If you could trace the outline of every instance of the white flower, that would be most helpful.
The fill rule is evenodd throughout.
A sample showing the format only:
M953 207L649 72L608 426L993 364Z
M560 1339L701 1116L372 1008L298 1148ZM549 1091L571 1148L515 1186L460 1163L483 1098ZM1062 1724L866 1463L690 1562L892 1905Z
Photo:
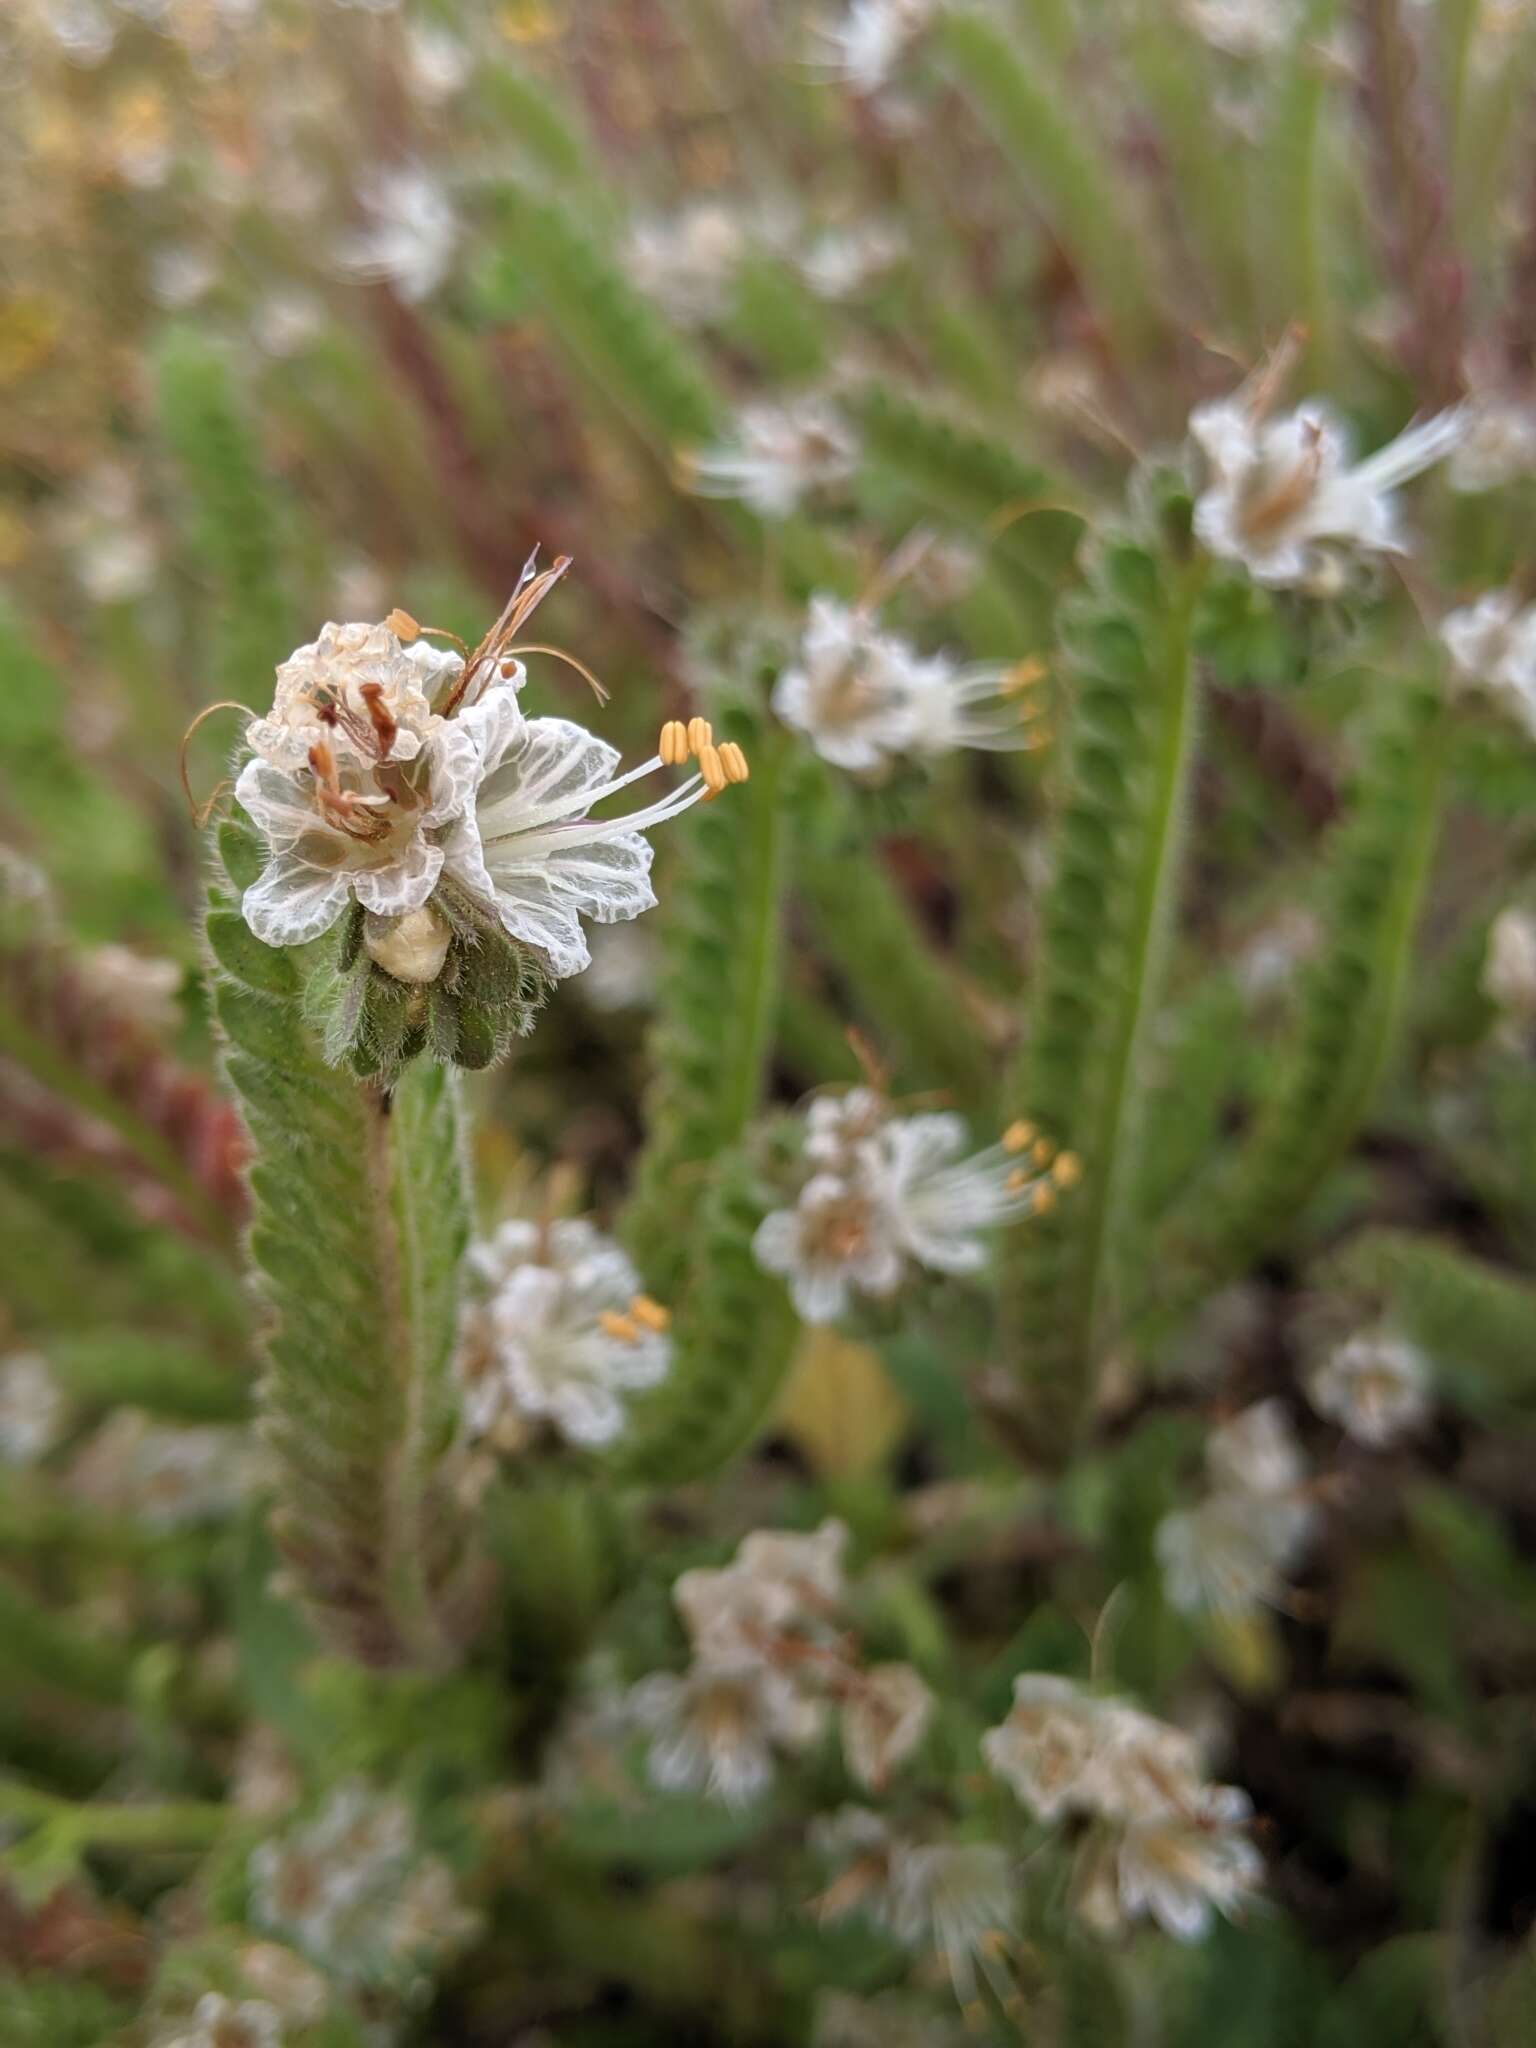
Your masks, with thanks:
M1048 1173L1036 1172L1020 1158L1033 1142L1015 1126L999 1143L968 1158L961 1158L968 1136L962 1118L940 1113L891 1119L862 1149L868 1173L880 1191L898 1247L925 1267L945 1274L975 1273L986 1261L983 1233L1049 1206L1057 1186L1071 1186L1077 1174L1072 1154L1057 1155Z
M1192 1508L1167 1515L1156 1526L1155 1545L1168 1601L1181 1611L1244 1614L1261 1605L1273 1603L1281 1590L1285 1564L1295 1549L1261 1497L1217 1491Z
M509 935L543 954L551 973L562 979L581 972L591 963L581 919L607 923L631 919L656 904L649 878L653 852L644 834L749 773L745 758L731 742L716 747L706 721L664 726L659 751L635 769L617 775L618 751L565 718L523 718L513 689L493 687L453 722L466 730L475 750L474 798L445 837L448 872L493 908ZM615 818L595 819L588 813L621 790L666 765L682 765L692 749L699 768L655 803Z
M795 260L803 280L819 296L836 302L851 297L880 272L890 268L903 254L902 236L888 224L867 222L853 227L827 230L816 236Z
M409 83L417 99L434 107L453 97L466 85L474 70L474 55L466 43L431 21L409 22L406 31L406 58Z
M20 1466L36 1463L58 1440L66 1426L68 1406L65 1395L42 1354L18 1351L0 1360L0 1462Z
M1085 1805L1112 1819L1133 1820L1157 1817L1171 1810L1183 1811L1202 1789L1204 1773L1198 1744L1188 1732L1114 1698L1100 1703L1097 1750L1092 1771L1087 1775Z
M1300 11L1296 0L1184 0L1183 13L1205 40L1232 55L1244 57L1273 56L1288 47L1299 26Z
M414 303L427 299L447 276L458 229L452 205L436 179L421 166L397 165L372 171L358 183L358 199L368 220L366 227L344 238L337 252L342 268L361 278L389 281L405 300Z
M1206 458L1209 479L1194 508L1195 532L1212 554L1242 563L1257 581L1280 588L1312 584L1328 568L1328 543L1374 552L1406 551L1393 490L1445 457L1461 440L1467 425L1464 411L1448 411L1415 425L1363 462L1353 464L1349 432L1322 400L1310 400L1279 419L1268 415L1269 382L1266 378L1227 399L1197 408L1189 420L1190 433Z
M1129 1821L1119 1840L1115 1859L1121 1906L1128 1917L1147 1916L1180 1941L1201 1939L1209 1930L1215 1914L1235 1915L1263 1877L1262 1857L1244 1831L1252 1807L1238 1787L1206 1786L1160 1812Z
M1459 492L1472 493L1490 490L1536 471L1536 404L1528 398L1494 392L1474 398L1469 407L1469 420L1465 437L1450 458L1446 475L1451 486Z
M1482 990L1501 1011L1520 1019L1536 1017L1536 916L1516 906L1501 911L1490 926L1481 979Z
M639 1276L623 1251L584 1220L568 1219L541 1226L521 1220L504 1223L489 1242L469 1254L469 1272L486 1294L469 1312L460 1357L466 1423L472 1436L505 1436L509 1418L547 1419L570 1443L592 1447L611 1443L625 1427L625 1395L659 1384L669 1369L672 1355L663 1313L640 1292Z
M792 1679L753 1656L739 1661L698 1660L683 1674L655 1673L637 1683L629 1695L633 1718L652 1735L647 1768L657 1788L671 1792L696 1791L735 1808L761 1797L773 1780L775 1750L801 1751L820 1737L826 1713L822 1702L803 1691Z
M1089 1803L1093 1767L1101 1751L1104 1731L1103 1704L1066 1677L1026 1672L1014 1680L1012 1709L1004 1722L984 1735L980 1746L987 1764L1042 1821L1053 1822L1069 1806Z
M871 96L887 85L901 56L938 9L939 0L852 0L840 20L826 25L819 31L823 49L820 66L861 97Z
M1289 1493L1300 1487L1306 1479L1306 1461L1282 1403L1273 1397L1252 1405L1208 1435L1205 1454L1207 1467L1215 1487L1258 1493Z
M895 1904L890 1886L897 1839L886 1821L870 1809L850 1804L812 1820L806 1837L813 1854L837 1872L827 1890L812 1902L821 1921L832 1922L856 1912L877 1925L894 1931Z
M136 1517L152 1527L169 1530L223 1518L238 1506L257 1478L259 1462L248 1439L235 1429L216 1427L179 1427L154 1423L143 1411L122 1407L97 1429L71 1469L70 1484L80 1497L108 1511Z
M995 1982L1004 1997L1014 1989L995 1964L996 1953L1012 1931L1016 1910L1016 1891L1010 1858L1004 1849L981 1841L950 1844L897 1845L891 1859L892 1927L898 1938L913 1946L929 1946L944 1963L961 2005L969 2005L977 1995L979 1972Z
M797 1312L808 1324L833 1323L845 1314L855 1292L879 1299L893 1294L902 1279L903 1261L892 1218L876 1187L822 1171L806 1182L794 1207L771 1212L760 1223L753 1241L754 1256L765 1270L786 1277Z
M1446 614L1438 633L1450 656L1455 682L1464 688L1486 691L1531 734L1536 734L1536 606L1525 606L1514 591L1496 590Z
M726 308L733 278L748 246L741 214L718 199L699 199L669 217L654 217L636 222L631 229L625 253L626 270L638 287L683 322L704 322L718 317Z
M811 491L846 480L857 466L859 447L847 424L826 400L813 395L781 402L759 401L744 406L737 417L733 440L693 455L687 466L691 487L702 496L740 497L764 518L786 518Z
M1042 673L1036 663L962 666L946 655L924 657L898 636L880 629L872 612L821 594L812 598L798 661L779 676L770 702L778 718L809 737L817 752L832 764L856 772L874 771L902 753L933 757L962 747L1009 751L1037 744L1024 723L1032 713L1021 695Z
M917 1672L906 1663L884 1663L860 1673L844 1699L841 1716L841 1734L844 1757L851 1775L866 1789L882 1790L892 1772L908 1759L922 1741L933 1715L933 1695Z
M857 1158L860 1143L882 1129L890 1114L889 1104L877 1090L866 1086L856 1086L842 1093L818 1095L810 1103L805 1118L804 1157L809 1164L835 1171L847 1171Z
M678 1576L672 1595L696 1656L731 1661L770 1658L783 1639L794 1633L802 1641L826 1635L823 1625L845 1599L843 1557L849 1532L842 1522L831 1518L810 1534L770 1531L754 1532L744 1539L731 1565L721 1569L693 1569Z
M1314 1372L1308 1382L1308 1395L1318 1413L1337 1423L1350 1437L1374 1447L1384 1446L1422 1426L1430 1410L1430 1362L1418 1348L1389 1332L1360 1333L1333 1351Z
M387 624L326 624L315 642L300 647L278 668L272 711L248 725L245 739L255 753L272 766L288 771L303 770L317 741L328 743L334 752L373 764L413 761L440 723L432 706L463 670L463 658L419 640L407 648Z
M283 2015L273 2006L261 2000L237 2001L212 1991L201 1998L193 2012L191 2030L176 2035L165 2048L281 2048L284 2038Z

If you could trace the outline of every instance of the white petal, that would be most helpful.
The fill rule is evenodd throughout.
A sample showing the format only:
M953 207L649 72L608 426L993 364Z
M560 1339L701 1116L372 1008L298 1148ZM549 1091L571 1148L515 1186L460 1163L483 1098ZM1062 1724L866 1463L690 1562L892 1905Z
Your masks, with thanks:
M585 793L598 791L612 776L620 757L618 751L574 722L556 718L541 718L525 722L520 744L507 752L481 788L478 810L480 833L489 851L496 838L544 824L547 816L567 816L571 801Z
M418 838L411 842L399 858L386 866L355 871L350 878L357 897L364 907L381 915L396 916L418 909L427 902L444 864L443 849Z
M241 909L247 924L257 938L272 947L305 944L331 929L348 901L349 875L316 869L284 853L270 861L260 878L244 892Z

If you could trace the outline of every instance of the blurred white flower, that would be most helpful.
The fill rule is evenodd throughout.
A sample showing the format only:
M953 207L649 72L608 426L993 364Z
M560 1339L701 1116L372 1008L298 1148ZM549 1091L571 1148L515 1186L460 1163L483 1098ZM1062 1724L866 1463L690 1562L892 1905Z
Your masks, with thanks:
M1129 1820L1119 1838L1115 1858L1121 1908L1128 1918L1149 1917L1175 1938L1188 1943L1206 1936L1217 1913L1234 1917L1263 1879L1263 1859L1245 1831L1252 1806L1240 1788L1211 1784L1183 1797L1158 1812Z
M48 0L42 10L43 24L69 60L85 68L93 68L109 56L118 32L109 10L97 0Z
M1230 398L1197 408L1189 420L1190 434L1207 461L1207 483L1195 504L1195 533L1212 554L1241 563L1258 582L1278 587L1304 587L1328 572L1330 546L1380 553L1407 551L1393 491L1452 452L1467 431L1464 410L1447 411L1415 425L1370 457L1355 465L1348 430L1324 401L1313 399L1278 419L1269 414L1272 380L1261 376Z
M883 1790L893 1772L912 1755L924 1737L932 1717L934 1702L932 1693L914 1668L904 1663L884 1663L869 1668L850 1681L843 1700L840 1725L844 1757L851 1775L867 1790Z
M1022 1673L1014 1679L1013 1705L1004 1723L982 1736L981 1749L987 1764L1042 1821L1052 1822L1071 1805L1091 1804L1091 1774L1103 1745L1103 1703L1069 1679L1050 1674Z
M149 284L152 295L160 304L173 309L186 308L201 299L218 279L218 263L215 254L205 246L187 243L166 244L154 250L149 261Z
M14 1352L0 1359L0 1462L17 1466L30 1465L46 1455L63 1433L68 1419L68 1400L43 1355L33 1352Z
M647 1769L657 1788L671 1792L694 1791L736 1808L761 1797L773 1780L775 1750L800 1751L818 1739L825 1723L825 1704L755 1655L739 1660L699 1659L682 1674L657 1672L636 1683L628 1698L634 1721L651 1735Z
M1315 953L1322 933L1316 915L1299 905L1287 905L1270 918L1246 941L1238 955L1233 969L1243 995L1258 1003L1284 990L1293 981L1298 969Z
M1536 1017L1536 915L1519 907L1507 907L1494 919L1490 928L1481 979L1482 990L1495 1005L1509 1017L1523 1021Z
M998 1954L1013 1932L1017 1910L1015 1877L1007 1851L993 1844L975 1841L896 1846L891 1865L891 1925L897 1937L913 1947L929 1947L943 1963L961 2006L969 2006L977 1998L979 1979L986 1976L1005 1999L1015 1988L998 1964Z
M1220 1488L1256 1493L1291 1494L1304 1483L1307 1475L1306 1459L1281 1401L1272 1397L1244 1409L1230 1421L1209 1432L1205 1454L1212 1484Z
M631 228L625 249L625 266L634 284L683 322L698 323L716 319L726 310L735 273L749 246L742 215L736 208L717 198L696 199L671 216L654 216L639 220Z
M344 237L336 253L342 269L362 279L390 282L404 300L415 304L429 298L448 274L458 233L455 213L445 191L434 176L421 166L403 164L374 170L359 181L357 192L367 226Z
M93 948L80 959L80 976L84 993L100 1018L128 1026L149 1038L166 1039L174 1033L182 1019L178 1000L187 975L180 961L149 957L120 944L108 943Z
M325 1978L292 1949L270 1941L254 1941L241 1948L239 1959L243 1980L287 2020L300 2027L312 2025L324 2016L331 1997Z
M895 1233L895 1223L875 1186L823 1171L808 1179L793 1207L772 1212L759 1225L752 1248L761 1267L787 1279L797 1312L805 1322L816 1324L835 1322L847 1312L854 1293L877 1299L889 1297L901 1282L904 1261Z
M260 1460L249 1438L236 1428L181 1427L153 1422L142 1410L121 1408L99 1427L71 1466L69 1484L76 1496L105 1511L138 1519L154 1528L170 1530L221 1519L234 1512L259 1477Z
M1486 492L1536 471L1536 401L1524 396L1495 392L1473 396L1465 436L1450 458L1446 475L1451 487L1462 493Z
M891 1119L863 1148L867 1169L879 1188L900 1249L931 1271L956 1274L977 1272L986 1261L984 1233L1052 1206L1057 1190L1074 1185L1079 1171L1074 1154L1053 1154L1050 1147L1015 1125L998 1144L962 1158L968 1138L964 1120L948 1112Z
M1308 1396L1319 1414L1337 1423L1350 1437L1373 1447L1383 1447L1423 1426L1431 1407L1431 1373L1428 1358L1416 1346L1388 1331L1360 1333L1333 1350L1314 1371L1307 1383Z
M762 400L745 405L737 416L733 437L717 446L693 453L683 464L684 480L700 495L741 499L765 518L786 518L814 491L846 480L856 468L860 451L852 431L830 403L813 395L780 402Z
M471 48L443 27L428 21L414 21L407 24L405 49L407 81L414 96L424 104L435 107L450 99L462 90L473 73L475 61Z
M829 228L814 237L795 259L798 271L811 290L824 299L839 301L852 297L874 278L900 261L905 249L901 233L890 224L872 221L841 228Z
M263 2000L236 2000L210 1991L199 2000L187 2031L176 2033L164 2048L281 2048L285 2037L283 2016L279 2010Z
M159 557L155 537L143 507L137 477L127 465L109 460L99 463L75 483L54 514L55 531L81 587L92 601L102 605L129 602L145 593L153 581Z
M852 0L841 17L823 25L819 32L818 67L840 81L858 96L869 97L887 86L898 63L911 43L937 12L941 0Z
M1514 590L1496 590L1484 594L1469 605L1451 610L1440 623L1439 636L1451 659L1454 684L1465 690L1485 693L1529 732L1536 736L1536 606L1526 605Z
M1157 1526L1155 1544L1167 1600L1182 1612L1212 1612L1240 1615L1276 1600L1283 1588L1284 1568L1293 1553L1293 1544L1282 1540L1269 1508L1260 1500L1244 1494L1216 1492L1191 1508L1166 1515Z
M311 294L296 290L275 289L263 295L253 309L252 330L259 347L267 354L279 359L286 359L299 353L320 336L324 326L325 313L321 302Z
M731 1565L718 1569L696 1568L678 1576L672 1595L696 1656L734 1661L768 1657L791 1634L801 1642L825 1637L825 1624L845 1598L844 1558L849 1532L842 1522L829 1518L813 1532L756 1531L744 1538Z
M626 1395L661 1383L672 1363L665 1314L641 1292L638 1274L622 1249L582 1219L566 1219L543 1226L520 1220L506 1222L467 1258L467 1272L482 1296L468 1312L459 1354L468 1434L506 1443L525 1420L547 1420L568 1442L589 1447L611 1443L622 1433L626 1418Z

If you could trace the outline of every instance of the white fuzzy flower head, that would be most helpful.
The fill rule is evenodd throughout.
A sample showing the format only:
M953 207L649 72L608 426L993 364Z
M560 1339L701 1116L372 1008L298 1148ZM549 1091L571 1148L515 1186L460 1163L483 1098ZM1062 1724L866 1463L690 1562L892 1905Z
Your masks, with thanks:
M773 1781L776 1751L800 1752L821 1737L825 1718L824 1704L755 1655L739 1660L700 1658L683 1674L655 1673L638 1682L629 1695L630 1715L651 1737L647 1766L652 1782L663 1791L698 1793L731 1807L744 1807L763 1795Z
M1301 21L1298 0L1184 0L1183 13L1200 35L1214 47L1241 58L1272 57L1288 47Z
M1307 1479L1306 1459L1281 1401L1271 1397L1245 1409L1228 1422L1210 1432L1206 1446L1206 1463L1214 1487L1254 1493L1283 1494L1295 1492Z
M1448 613L1440 623L1439 636L1451 659L1453 681L1460 690L1484 693L1530 734L1536 737L1536 606L1526 606L1514 591L1496 590Z
M1252 1810L1245 1794L1235 1787L1212 1785L1184 1795L1177 1803L1128 1822L1118 1842L1115 1859L1121 1909L1128 1918L1149 1917L1178 1941L1195 1941L1207 1935L1217 1914L1235 1917L1262 1880L1264 1862L1245 1830Z
M343 238L336 254L342 269L361 279L389 282L407 302L418 303L431 297L448 273L457 237L457 222L451 202L434 176L421 166L399 165L373 171L361 180L356 191L367 225Z
M872 221L849 227L828 229L814 237L796 259L797 268L810 289L825 300L840 301L853 297L876 277L900 260L905 248L899 232L888 224Z
M1165 1516L1156 1528L1155 1544L1166 1596L1172 1606L1186 1613L1213 1612L1240 1617L1277 1600L1283 1588L1284 1570L1296 1547L1289 1524L1277 1518L1272 1507L1260 1497L1234 1492L1215 1492L1194 1507Z
M780 519L795 511L812 492L843 482L852 474L858 462L858 443L845 421L827 400L813 395L781 402L756 401L741 408L731 440L691 455L684 467L689 486L700 495L741 499L764 518Z
M46 1455L61 1436L67 1424L68 1404L64 1393L42 1354L18 1351L0 1359L0 1462L17 1466L30 1465Z
M769 1662L789 1638L799 1643L826 1641L846 1594L843 1560L849 1532L843 1523L831 1518L811 1534L757 1530L744 1539L732 1563L721 1569L694 1569L679 1575L672 1595L696 1655L703 1659Z
M1536 471L1536 403L1528 396L1494 392L1476 397L1470 405L1466 435L1449 460L1447 475L1451 487L1466 494L1492 490Z
M571 1444L590 1448L612 1443L624 1430L627 1397L664 1380L672 1359L665 1312L640 1291L639 1277L624 1251L585 1221L570 1218L544 1225L511 1220L469 1255L468 1271L481 1296L469 1312L459 1354L465 1419L469 1435L514 1448L530 1422L546 1422Z
M856 96L871 97L886 87L906 50L937 12L940 0L852 0L841 17L822 26L817 57L818 68L840 81Z
M679 320L700 324L718 318L726 309L735 274L749 246L741 212L717 198L697 199L672 216L647 218L634 223L625 251L626 269L637 286Z
M1013 1705L1004 1723L983 1735L981 1747L988 1766L1041 1821L1052 1822L1070 1806L1091 1803L1092 1773L1104 1742L1104 1705L1069 1679L1049 1674L1025 1673L1014 1679Z
M945 655L922 657L905 640L880 628L873 612L824 595L813 597L797 661L780 675L771 698L773 711L786 724L806 734L819 754L837 767L864 773L880 770L901 754L934 757L966 746L994 751L1026 749L1039 743L1028 727L1033 710L1026 693L1044 672L1037 663L964 666Z
M285 2038L283 2015L277 2008L263 2000L236 2000L210 1991L199 2000L187 2029L174 2035L164 2048L281 2048Z
M1428 1358L1417 1347L1388 1331L1359 1334L1335 1349L1315 1370L1308 1382L1308 1395L1319 1414L1337 1423L1351 1438L1374 1448L1384 1447L1422 1427L1429 1413L1431 1378Z
M1482 989L1492 1003L1509 1018L1525 1021L1536 1018L1536 915L1520 907L1509 907L1499 913L1490 927L1481 980Z
M1198 407L1189 420L1189 433L1204 457L1208 477L1193 512L1196 536L1213 555L1242 564L1256 581L1275 587L1319 588L1337 565L1337 552L1403 553L1406 546L1393 493L1401 485L1437 463L1457 446L1467 428L1464 411L1447 411L1414 426L1372 456L1355 464L1349 432L1323 400L1308 400L1291 413L1276 417L1270 411L1277 379L1271 369L1228 399Z
M962 2007L970 2006L977 1998L980 1979L985 1976L1005 2002L1016 1988L997 1960L1013 1930L1017 1911L1014 1872L1006 1850L986 1842L897 1844L891 1859L891 1925L897 1937L913 1947L928 1947L942 1960Z
M934 1704L932 1693L914 1668L901 1662L876 1665L858 1674L844 1700L841 1716L841 1735L844 1757L851 1775L864 1788L877 1792L885 1788L893 1772L906 1762L920 1744L931 1721Z
M847 1313L855 1293L879 1300L894 1294L902 1278L903 1260L892 1217L869 1176L817 1172L807 1181L793 1207L769 1213L758 1227L752 1248L761 1267L786 1279L798 1314L809 1324L831 1324Z

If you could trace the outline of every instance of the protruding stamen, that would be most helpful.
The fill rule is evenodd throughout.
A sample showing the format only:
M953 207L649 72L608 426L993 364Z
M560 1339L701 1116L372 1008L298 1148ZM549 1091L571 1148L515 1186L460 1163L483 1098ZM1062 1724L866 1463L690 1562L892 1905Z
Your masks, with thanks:
M383 685L376 681L367 681L359 687L371 726L378 741L381 759L389 756L398 732L398 724L383 702Z
M728 783L745 783L750 777L750 768L743 749L734 741L721 742L718 751Z
M1041 1137L1036 1140L1031 1149L1031 1156L1036 1164L1041 1167L1048 1165L1055 1155L1056 1147L1049 1138Z
M1032 655L1022 659L1009 669L998 686L1001 696L1011 696L1029 689L1045 678L1047 673L1046 664L1037 656Z
M1033 1145L1038 1135L1036 1127L1026 1120L1019 1119L1012 1122L1004 1131L1001 1142L1005 1151L1011 1154L1021 1153Z
M627 1342L639 1342L642 1333L639 1324L629 1315L612 1310L605 1310L598 1316L599 1327L610 1337Z
M1015 1168L1007 1176L1004 1183L1005 1191L1010 1194L1019 1194L1030 1185L1031 1177L1024 1168Z
M698 769L711 796L717 795L727 786L728 778L719 751L712 742L707 741L697 748ZM696 720L695 725L704 723Z
M1051 1170L1052 1178L1056 1185L1063 1189L1069 1189L1078 1184L1082 1177L1082 1168L1080 1160L1076 1154L1071 1152L1063 1152L1056 1160Z
M703 750L713 744L713 731L710 722L698 714L688 721L686 732L689 748L692 753L702 755Z
M385 626L402 644L410 644L419 638L423 630L419 623L407 612L402 608L396 607L384 621Z
M317 741L311 745L308 751L308 763L318 783L331 793L339 795L340 789L335 756L329 744L323 741Z
M630 1304L628 1315L636 1322L656 1334L664 1333L672 1323L670 1311L647 1294L636 1295Z
M1048 1182L1043 1182L1036 1188L1033 1201L1033 1214L1046 1214L1056 1206L1057 1196L1054 1186Z
M657 750L663 765L678 766L688 759L690 750L686 726L679 720L668 720L661 727Z

